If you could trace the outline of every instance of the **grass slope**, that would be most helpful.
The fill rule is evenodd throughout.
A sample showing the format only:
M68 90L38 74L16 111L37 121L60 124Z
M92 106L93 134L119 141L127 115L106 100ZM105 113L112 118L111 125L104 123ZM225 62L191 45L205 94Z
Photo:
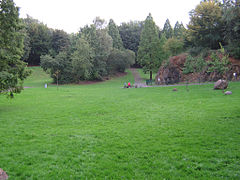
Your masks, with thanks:
M12 100L0 95L0 167L6 171L11 179L165 179L240 179L240 110L239 106L240 98L240 82L230 83L230 89L234 94L230 96L225 96L219 91L212 90L212 85L190 86L190 92L185 91L185 87L178 87L178 92L172 92L172 87L140 88L126 89L122 88L124 82L134 81L130 72L127 76L101 83L89 85L68 85L60 86L58 91L55 85L51 85L46 90L43 86L45 82L50 82L49 78L39 68L35 68L32 77L27 80L25 86L34 87L26 89Z

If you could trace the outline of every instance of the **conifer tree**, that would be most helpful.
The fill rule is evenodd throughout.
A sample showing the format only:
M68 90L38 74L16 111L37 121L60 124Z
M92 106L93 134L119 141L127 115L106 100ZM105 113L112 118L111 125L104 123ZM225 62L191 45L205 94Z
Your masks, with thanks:
M0 93L5 93L10 95L10 97L13 97L13 93L20 93L23 87L22 85L23 81L30 73L25 68L26 64L21 60L23 53L23 41L24 37L22 30L23 28L20 21L18 12L19 8L15 6L13 0L2 0L0 3Z
M139 46L137 59L140 64L143 68L145 72L149 71L150 73L150 80L152 80L152 72L161 65L161 60L160 55L161 49L159 38L158 29L154 22L152 17L150 13L149 15L144 22L144 27L141 34L140 40L140 44Z
M112 37L113 43L113 48L119 49L123 49L123 43L121 38L119 32L118 28L115 23L111 18L108 25L108 34Z
M166 38L168 39L172 37L173 35L173 30L170 23L169 19L167 19L164 25L163 31L161 32L165 33Z

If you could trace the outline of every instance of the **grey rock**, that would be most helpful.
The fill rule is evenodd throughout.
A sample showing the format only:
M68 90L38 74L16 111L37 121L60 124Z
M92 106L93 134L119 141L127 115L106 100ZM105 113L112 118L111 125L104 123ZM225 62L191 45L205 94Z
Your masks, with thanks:
M223 94L227 95L231 95L233 93L231 91L227 91Z
M225 80L219 79L218 81L214 83L214 87L215 91L217 89L226 89L228 86L228 82Z

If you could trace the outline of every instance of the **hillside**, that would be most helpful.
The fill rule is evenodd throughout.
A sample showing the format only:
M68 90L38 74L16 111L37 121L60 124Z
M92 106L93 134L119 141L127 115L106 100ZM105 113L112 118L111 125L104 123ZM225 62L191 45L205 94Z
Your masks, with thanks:
M216 81L219 79L224 78L228 80L239 80L240 76L240 60L232 58L231 56L229 59L228 70L226 74L227 75L221 75L220 73L214 72L208 72L209 66L205 67L202 72L198 73L192 73L184 74L183 71L185 66L184 65L186 61L188 54L186 53L180 55L171 57L168 62L162 65L159 69L157 74L155 78L155 83L161 85L167 84L171 84L188 81L189 82L196 82L200 81L203 82L212 81ZM204 59L206 63L206 65L209 61L213 61L212 60L209 55ZM233 76L233 73L236 73L236 77Z

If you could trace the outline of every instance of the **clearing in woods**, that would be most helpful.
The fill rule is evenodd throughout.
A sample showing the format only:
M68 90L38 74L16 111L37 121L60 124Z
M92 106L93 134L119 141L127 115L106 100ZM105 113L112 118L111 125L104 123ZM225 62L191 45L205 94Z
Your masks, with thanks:
M234 94L227 96L223 95L221 91L214 91L212 85L190 86L188 93L184 86L179 86L177 92L172 92L172 87L136 88L121 88L125 82L134 82L134 78L130 70L126 76L109 80L102 83L83 85L62 85L58 88L54 85L50 84L51 80L40 68L34 66L32 75L23 85L34 88L28 88L11 100L0 95L0 167L9 175L9 179L205 179L240 179L240 111L239 107L240 97L240 82L231 82L229 88ZM49 84L48 88L44 88L45 83Z

